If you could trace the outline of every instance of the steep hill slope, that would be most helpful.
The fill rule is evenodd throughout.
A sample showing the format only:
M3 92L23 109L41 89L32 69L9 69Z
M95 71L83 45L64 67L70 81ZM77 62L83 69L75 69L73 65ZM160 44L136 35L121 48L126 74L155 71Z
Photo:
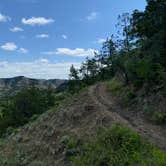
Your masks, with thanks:
M20 162L24 165L34 165L39 162L48 163L48 165L70 165L70 162L66 159L65 154L65 148L62 143L63 139L68 136L77 136L83 138L90 137L95 134L98 128L103 126L108 127L112 126L115 123L119 123L132 129L136 131L141 135L148 139L161 149L166 150L166 133L165 126L159 126L152 124L144 119L139 113L137 114L133 112L124 114L125 110L121 110L121 108L116 102L108 91L103 83L99 83L83 91L78 95L74 96L73 99L57 110L53 109L48 112L44 114L36 121L23 127L16 135L10 136L5 144L1 146L0 154L9 157L6 159L13 161L17 158L20 158Z

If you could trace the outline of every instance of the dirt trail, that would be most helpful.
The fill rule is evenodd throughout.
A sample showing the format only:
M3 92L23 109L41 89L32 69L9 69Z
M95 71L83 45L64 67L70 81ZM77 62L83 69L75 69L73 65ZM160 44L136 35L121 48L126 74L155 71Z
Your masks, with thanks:
M115 103L113 99L108 92L105 85L103 83L99 83L89 88L89 94L93 100L95 104L99 106L101 110L110 115L115 122L123 124L133 129L138 133L142 135L158 146L160 149L165 150L166 150L166 131L160 126L155 125L148 122L143 118L141 114L132 112L132 114L123 110Z

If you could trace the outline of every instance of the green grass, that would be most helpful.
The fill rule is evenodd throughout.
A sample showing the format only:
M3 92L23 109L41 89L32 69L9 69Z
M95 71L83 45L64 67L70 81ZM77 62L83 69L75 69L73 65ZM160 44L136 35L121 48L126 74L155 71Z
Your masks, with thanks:
M118 125L116 125L110 129L103 129L99 131L96 137L90 139L86 142L82 143L76 139L70 138L66 144L67 150L66 154L68 158L72 161L73 166L109 166L166 166L166 153L161 151L148 142L142 138L137 134L129 129Z
M124 87L123 83L115 77L109 81L106 82L106 85L108 90L112 95L117 96L120 98L120 101L123 107L124 105L125 107L129 105L133 100L136 96L136 95L133 91L133 90L126 87Z
M146 103L143 107L143 110L146 116L146 118L155 123L159 125L165 124L166 122L166 112L164 111L158 110L158 109L156 110L153 105L147 104Z
M110 92L114 94L118 94L121 90L123 86L123 83L118 80L117 78L115 78L111 79L111 80L106 82L107 88Z

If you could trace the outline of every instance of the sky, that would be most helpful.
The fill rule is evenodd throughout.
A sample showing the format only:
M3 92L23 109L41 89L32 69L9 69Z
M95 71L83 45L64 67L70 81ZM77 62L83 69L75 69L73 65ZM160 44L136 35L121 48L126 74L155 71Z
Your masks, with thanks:
M86 57L93 57L93 52L99 50L106 38L116 33L115 25L117 22L118 15L127 12L131 13L135 9L143 11L146 5L146 0L78 0L5 0L0 0L0 78L5 78L17 76L23 76L41 79L51 79L55 78L64 79L68 79L69 70L72 63L77 69Z

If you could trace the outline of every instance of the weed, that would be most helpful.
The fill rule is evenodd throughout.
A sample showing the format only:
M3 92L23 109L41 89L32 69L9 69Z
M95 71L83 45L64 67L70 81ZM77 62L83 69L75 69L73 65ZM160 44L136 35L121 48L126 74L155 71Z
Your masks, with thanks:
M111 93L116 94L118 94L122 88L123 86L122 81L121 83L118 79L115 78L111 79L111 80L107 82L107 87L110 92L111 90Z
M120 125L116 125L109 129L103 129L98 132L97 136L90 139L85 143L85 141L83 145L76 144L71 147L71 146L67 147L69 151L70 150L76 150L77 148L77 153L74 153L70 154L70 158L74 166L79 166L77 165L84 166L102 166L100 165L109 166L119 165L124 166L122 165L134 166L132 165L138 166L142 165L146 166L151 165L159 165L161 166L166 164L166 153L159 150L142 138L137 134L129 129L121 126Z

